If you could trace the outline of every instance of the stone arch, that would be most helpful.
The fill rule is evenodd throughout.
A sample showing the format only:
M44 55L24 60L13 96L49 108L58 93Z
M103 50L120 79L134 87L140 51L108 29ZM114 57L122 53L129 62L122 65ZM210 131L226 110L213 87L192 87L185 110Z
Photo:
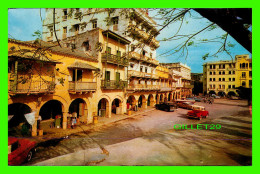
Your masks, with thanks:
M31 113L32 111L31 107L26 104L22 103L13 103L8 105L8 116L12 116L12 117L8 122L8 127L13 127L17 126L22 123L27 123L26 119L24 115L24 114Z
M156 104L159 104L159 98L160 100L159 94L156 94L155 98L156 102Z
M88 105L84 99L80 98L77 98L72 101L71 102L68 110L69 114L73 116L74 117L78 118L79 121L85 123L87 122L88 114Z
M151 93L150 95L149 93L147 101L147 106L154 106L155 100L154 101L154 97Z
M110 101L105 97L101 98L98 102L97 112L98 114L96 115L103 117L111 117L111 112Z
M138 107L143 108L147 108L147 101L145 97L146 96L142 94L142 95L139 96L138 103Z
M112 113L116 114L119 115L117 114L122 114L123 112L123 103L122 99L121 99L118 97L116 97L112 102L111 108L112 107L111 109Z
M137 105L137 101L135 96L134 95L130 95L129 97L128 95L127 104L127 109L135 110L135 106Z
M219 96L223 97L227 94L223 91L219 91L218 94Z
M217 93L213 90L212 90L210 91L209 92L210 95L216 94Z
M229 91L227 95L230 96L236 96L236 93L233 91Z
M172 99L172 95L171 91L168 95L168 101L171 101Z

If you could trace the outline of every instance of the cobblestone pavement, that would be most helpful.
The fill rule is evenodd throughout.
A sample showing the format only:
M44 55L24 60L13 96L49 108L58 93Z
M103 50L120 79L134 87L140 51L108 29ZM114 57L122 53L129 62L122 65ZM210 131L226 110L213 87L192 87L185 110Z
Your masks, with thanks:
M187 110L183 109L179 109L175 112L166 112L157 110L149 111L140 115L119 120L99 126L94 129L82 130L82 132L72 134L65 138L50 139L49 141L42 141L38 147L32 162L24 165L123 165L251 165L252 156L251 151L252 147L252 118L249 112L246 101L239 100L235 101L222 99L216 99L214 104L198 103L197 104L205 106L210 113L210 117L202 120L188 119L186 116ZM180 124L195 125L199 123L204 124L219 124L223 127L217 130L184 130L182 129L178 130L172 128L176 124Z

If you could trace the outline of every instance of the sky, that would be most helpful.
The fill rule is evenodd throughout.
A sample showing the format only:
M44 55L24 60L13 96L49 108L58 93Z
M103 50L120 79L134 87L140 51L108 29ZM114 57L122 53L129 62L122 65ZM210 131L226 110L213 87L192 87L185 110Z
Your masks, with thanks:
M180 22L176 22L171 24L160 32L160 33L157 37L160 42L160 46L157 50L157 55L156 59L161 63L180 62L186 64L191 67L191 72L196 73L202 73L202 64L209 61L230 60L232 59L228 54L224 53L218 54L218 57L208 57L205 61L201 58L207 53L213 54L220 48L220 44L214 43L200 44L196 44L198 40L205 39L214 38L222 35L226 32L217 27L215 30L203 32L196 36L194 40L194 44L192 46L188 46L188 56L181 56L178 54L162 54L172 49L179 44L183 40L164 41L160 41L164 39L174 35L179 28ZM9 9L8 14L8 37L11 38L23 41L33 40L37 38L32 36L34 32L38 30L42 32L42 21L45 17L45 9ZM181 29L178 34L191 34L196 32L208 25L211 22L204 18L202 20L200 15L194 11L191 11L192 19L188 14L184 21ZM238 43L229 35L227 42L235 45L229 49L230 53L233 58L237 55L244 54L249 54L251 58L251 54ZM156 13L152 11L149 15L153 17ZM161 24L161 21L157 20L155 21Z

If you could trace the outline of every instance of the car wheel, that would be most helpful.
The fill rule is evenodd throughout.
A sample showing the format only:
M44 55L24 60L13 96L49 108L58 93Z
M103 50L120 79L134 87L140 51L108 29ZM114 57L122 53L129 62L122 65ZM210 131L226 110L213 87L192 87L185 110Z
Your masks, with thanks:
M28 162L32 160L34 150L32 149L28 152L26 160Z
M204 117L206 118L210 115L208 114Z

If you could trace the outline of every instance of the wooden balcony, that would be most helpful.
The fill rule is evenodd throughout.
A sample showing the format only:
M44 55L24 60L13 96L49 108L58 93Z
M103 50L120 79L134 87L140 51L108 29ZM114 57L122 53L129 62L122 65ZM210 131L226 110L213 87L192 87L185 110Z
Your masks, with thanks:
M159 65L159 61L149 57L145 56L143 56L135 52L130 52L129 55L130 60L131 58L134 59L142 61L156 65Z
M18 82L20 83L15 83L15 81L11 81L10 79L9 84L9 91L11 95L20 94L32 94L49 93L53 93L55 88L55 82L53 81L44 81L40 80L36 81L29 81L25 83Z
M122 89L127 88L127 81L121 81L123 80L118 81L114 80L101 80L101 88L106 89Z
M166 92L167 91L171 91L175 89L174 87L160 87L160 91Z
M150 90L148 91L160 90L160 85L154 85L140 84L132 84L128 86L128 90L132 90L136 91L147 90L145 91Z
M129 62L127 58L118 56L116 55L111 54L107 53L102 53L102 57L101 61L105 63L105 62L118 65L123 66L128 66L129 64Z
M156 74L149 73L143 72L132 70L128 70L128 77L135 77L144 78L159 79L159 76Z
M83 92L96 91L97 87L97 83L95 82L69 82L69 92Z

